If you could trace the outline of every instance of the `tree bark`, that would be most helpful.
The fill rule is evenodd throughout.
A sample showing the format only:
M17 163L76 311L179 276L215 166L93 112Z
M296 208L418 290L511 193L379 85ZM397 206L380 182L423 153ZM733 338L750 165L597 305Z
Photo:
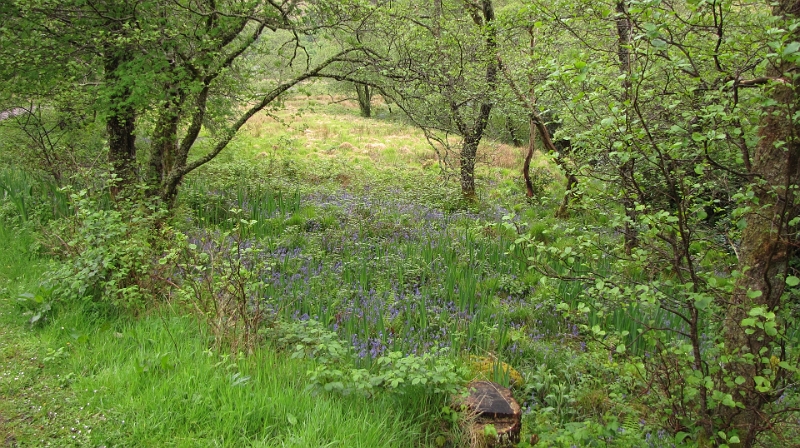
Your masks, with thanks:
M476 196L475 189L475 180L474 173L475 163L479 141L479 137L465 137L462 144L462 148L460 158L460 179L462 194L467 200L474 200Z
M481 104L473 126L467 130L463 125L459 126L463 137L462 150L460 157L462 195L469 200L475 200L475 190L474 171L478 145L487 126L493 105L491 98L484 98ZM495 26L495 18L492 0L482 0L483 25L486 29L486 48L490 58L487 65L485 79L488 87L487 94L492 95L496 87L498 67L499 63L496 57L497 43L497 32ZM452 104L453 115L459 117L458 108Z
M164 107L158 117L154 128L152 145L150 151L147 180L152 194L157 194L164 180L173 167L175 162L176 153L178 148L178 127L180 119L179 105L177 98L169 101Z
M134 60L134 51L123 37L128 33L128 27L135 28L135 9L125 2L112 2L102 6L109 8L101 14L104 29L111 37L102 47L102 53L105 83L109 91L109 108L106 120L109 150L108 157L113 173L118 177L119 182L112 186L112 195L116 196L120 191L130 188L137 182L137 168L135 138L136 111L132 101L131 81L127 78L131 76L127 64Z
M561 204L556 212L554 216L557 218L569 218L569 203L571 202L574 195L574 190L578 183L577 177L573 174L567 172L566 191Z
M505 125L512 143L516 147L521 147L523 144L523 142L518 134L517 130L515 129L514 124L507 116L505 120Z
M530 165L535 148L536 126L533 116L530 119L530 135L528 148L523 167L523 173L526 189L526 196L531 199L534 195L533 186L530 177Z
M123 85L120 74L124 64L129 58L116 49L109 49L104 58L105 81L115 90L112 96L112 107L106 119L106 125L109 149L108 158L113 171L119 178L119 183L113 187L112 192L115 196L121 190L135 184L137 175L136 164L135 129L136 112L132 106L127 102L130 92L129 88Z
M743 232L739 252L739 272L744 273L738 281L727 313L724 327L726 346L736 360L729 367L733 374L743 376L747 381L733 392L745 408L730 410L724 418L740 431L741 447L753 447L759 433L769 427L770 417L762 412L763 406L779 398L773 389L763 392L757 390L754 378L770 367L769 361L773 355L783 361L784 349L776 336L767 334L763 329L745 326L741 323L755 307L778 314L792 304L787 303L788 298L784 296L790 261L797 253L797 227L789 223L800 214L800 202L797 191L800 178L800 127L792 118L800 108L797 91L800 87L796 73L797 65L783 60L769 67L767 75L775 80L788 74L787 79L793 79L792 84L775 83L769 96L776 102L767 108L762 116L752 167L753 171L755 199L751 204L752 211L745 216L746 227ZM775 6L774 14L782 17L800 15L800 0L782 0ZM777 370L773 386L785 379L786 370L773 368ZM776 322L780 334L782 323L778 318ZM797 40L800 33L795 32L792 40ZM746 330L755 330L748 335Z
M371 118L371 109L372 91L369 85L361 84L356 83L355 86L361 116L365 118Z
M623 228L624 250L627 255L631 254L633 249L638 245L638 233L635 227L636 215L634 199L631 192L635 190L634 173L634 160L631 159L619 166L618 170L622 185L622 204L625 211L626 218ZM631 57L630 50L632 25L627 10L625 0L619 0L616 4L616 22L618 37L618 57L620 65L620 73L625 77L622 84L623 92L622 104L630 98L629 92L630 88Z

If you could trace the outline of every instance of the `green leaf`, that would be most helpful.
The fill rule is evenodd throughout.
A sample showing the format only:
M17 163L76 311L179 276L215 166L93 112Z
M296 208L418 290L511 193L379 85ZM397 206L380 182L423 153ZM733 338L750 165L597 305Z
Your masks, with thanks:
M800 42L796 41L793 41L788 44L782 51L781 56L784 57L791 55L798 52L799 49L800 51Z
M762 296L763 295L762 291L758 290L751 290L747 292L747 297L751 299L754 299Z
M779 367L790 371L795 371L798 370L785 361L780 361L778 364Z
M288 422L291 426L295 426L298 422L297 418L292 414L291 413L287 413L286 417Z
M713 297L705 295L703 295L697 298L696 298L694 303L696 308L703 310L707 308L709 304L713 301Z
M651 40L651 45L655 48L659 50L663 50L667 48L667 43L663 40L659 38L658 38Z
M786 284L791 287L794 287L800 284L800 278L799 278L795 276L788 276L786 279Z

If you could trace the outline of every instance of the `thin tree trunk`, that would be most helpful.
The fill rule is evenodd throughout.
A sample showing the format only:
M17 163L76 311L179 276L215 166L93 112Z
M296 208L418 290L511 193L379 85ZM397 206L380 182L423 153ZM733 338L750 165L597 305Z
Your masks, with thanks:
M555 215L556 218L569 218L569 204L572 200L574 196L574 190L578 183L577 177L574 174L568 173L566 183L566 191L564 197L560 206Z
M475 183L474 170L479 138L471 137L465 137L462 146L460 158L460 179L462 194L467 200L474 200L476 196L475 189Z
M555 146L541 116L532 112L533 121L545 147L554 154L556 164L564 171L566 178L566 190L562 202L554 216L557 218L569 218L569 205L575 197L575 190L578 184L578 179L568 166L561 153Z
M209 86L205 86L198 94L193 107L194 107L190 124L180 143L174 147L174 156L164 164L164 176L162 181L161 198L169 207L173 206L177 197L177 192L185 174L187 174L186 170L189 152L200 132L206 111L209 92ZM238 128L229 134L229 139L232 138Z
M152 145L150 149L150 153L147 179L153 193L157 193L160 189L164 180L173 167L178 146L178 130L179 118L178 104L171 100L164 108L157 119L153 135Z
M474 126L468 130L464 125L460 126L463 137L462 150L460 158L461 174L462 195L469 200L475 200L475 189L474 170L478 146L487 126L493 106L491 98L485 98L481 104ZM487 95L492 95L496 88L498 65L498 61L496 57L497 41L497 31L495 27L495 18L492 0L482 0L483 25L486 29L486 47L491 57L488 61L485 78L488 88ZM451 105L454 115L459 116L458 107Z
M505 125L510 137L512 144L516 147L520 147L523 145L523 141L520 138L517 131L514 127L514 123L507 116L505 120Z
M635 227L636 216L634 200L631 193L635 188L634 175L634 160L631 159L619 166L618 170L622 184L622 204L625 211L626 219L623 227L624 249L626 254L630 255L632 251L638 244L638 233ZM618 0L615 7L617 15L616 21L618 37L618 55L620 66L620 73L624 76L622 104L629 99L631 63L630 47L632 26L627 11L625 0Z
M523 174L526 187L526 197L532 198L534 194L533 186L530 177L530 165L535 149L536 126L533 116L530 119L530 135L528 148L523 167Z

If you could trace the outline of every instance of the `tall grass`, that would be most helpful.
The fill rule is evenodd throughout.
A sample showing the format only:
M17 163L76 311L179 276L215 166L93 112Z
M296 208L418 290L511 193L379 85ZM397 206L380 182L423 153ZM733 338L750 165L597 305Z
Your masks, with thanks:
M35 218L40 222L44 222L68 215L70 211L69 196L51 180L35 176L18 169L5 168L0 171L0 201L11 204L17 217L24 223Z
M0 249L0 298L12 301L21 293L35 290L38 286L45 261L41 259L37 249L37 240L34 234L29 230L16 229L0 218L0 241L4 241Z
M254 225L248 227L249 236L256 238L264 238L281 232L286 225L286 218L300 209L300 195L297 190L287 193L276 191L264 185L257 185L253 186L237 184L229 189L217 189L210 187L205 182L185 182L181 195L181 201L191 209L200 226L217 226L228 230L240 219L256 221ZM235 215L231 210L241 210L241 213Z
M234 359L207 351L207 336L198 329L195 320L165 311L165 316L152 316L133 323L124 323L108 328L86 326L81 315L66 315L56 324L67 328L87 328L87 340L77 346L66 361L69 370L87 372L91 375L77 380L73 386L77 390L99 391L81 395L109 420L92 441L94 445L182 446L330 446L385 447L414 446L421 441L423 430L417 417L393 406L392 397L338 397L308 394L303 380L305 371L313 366L301 361L292 360L266 347L249 358ZM70 342L72 335L55 334L55 344Z

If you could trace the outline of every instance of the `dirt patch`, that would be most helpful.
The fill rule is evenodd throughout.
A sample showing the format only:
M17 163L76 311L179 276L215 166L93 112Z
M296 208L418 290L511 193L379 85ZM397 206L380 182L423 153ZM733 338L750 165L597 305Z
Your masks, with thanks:
M521 168L523 164L525 154L528 149L505 144L498 143L496 144L487 145L484 150L484 154L487 160L485 161L491 166L508 169Z
M2 447L16 447L17 443L16 438L7 425L8 421L3 415L0 415L0 440L2 440Z

